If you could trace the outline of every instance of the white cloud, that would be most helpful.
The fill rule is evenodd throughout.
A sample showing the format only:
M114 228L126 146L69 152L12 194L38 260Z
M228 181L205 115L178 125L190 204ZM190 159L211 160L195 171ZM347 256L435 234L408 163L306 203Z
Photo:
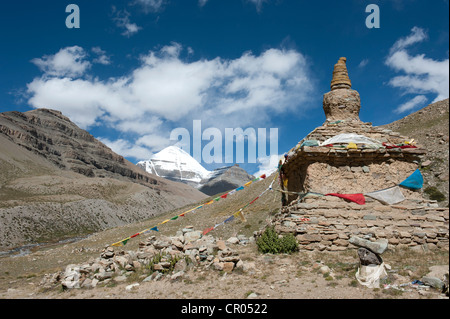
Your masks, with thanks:
M106 54L106 51L102 50L101 48L97 46L98 47L93 47L91 50L98 56L92 61L95 63L104 64L102 65L107 65L111 64L110 56L109 58Z
M258 170L253 176L258 177L264 174L268 176L275 172L277 170L279 161L282 157L282 155L278 155L274 154L276 155L272 155L261 158L258 158L258 162L260 163Z
M91 67L91 63L85 60L87 55L83 48L76 46L68 47L62 49L54 55L46 55L41 58L36 58L31 61L33 63L42 71L48 75L52 76L65 77L78 77L84 74L86 70Z
M421 95L418 95L411 100L401 105L393 111L398 114L402 113L415 109L420 106L425 107L423 106L427 106L425 104L428 100L425 96Z
M134 2L140 5L141 5L145 12L156 12L161 11L166 2L166 0L137 0Z
M113 6L112 9L114 15L113 20L118 28L123 29L122 35L126 37L130 37L140 31L142 28L140 27L136 24L131 22L130 19L131 14L126 10L117 10L115 6Z
M413 44L421 42L427 39L427 35L425 31L421 28L417 27L413 27L409 36L400 39L395 43L391 49L391 54L396 51L402 50Z
M359 63L358 67L361 68L363 68L368 65L369 61L369 59L364 59Z
M404 38L399 39L391 48L390 53L385 62L391 68L398 72L403 72L404 74L393 78L388 82L391 86L402 89L407 94L432 94L436 95L434 102L442 100L449 97L449 59L440 61L429 58L422 54L412 56L407 52L408 48L414 44L424 41L427 37L426 33L422 28L414 27L411 31L410 35ZM423 100L423 98L419 98L415 101Z
M113 141L107 138L100 137L99 140L110 148L116 153L124 157L131 157L142 160L151 158L153 154L148 148L137 145L130 144L128 140L120 139Z
M152 51L141 57L141 64L121 77L102 80L88 73L81 78L74 79L66 76L67 72L55 72L52 77L45 73L28 84L29 104L35 108L51 108L60 110L82 128L86 129L98 125L105 125L125 134L139 136L131 142L140 147L144 146L151 151L165 144L164 139L169 140L170 129L176 127L191 127L193 118L202 120L203 129L213 126L220 129L242 127L263 127L269 123L273 114L294 110L298 113L302 111L313 90L306 61L302 54L293 50L270 49L257 56L249 52L245 53L239 58L231 60L218 57L211 60L205 59L187 62L180 57L184 50L180 44L174 43L157 51ZM125 150L127 154L137 151L131 148ZM100 50L95 50L100 54L105 54ZM117 141L116 147L123 145ZM167 132L166 136L160 132Z
M267 0L247 0L250 2L254 4L255 4L257 10L260 11L264 2L267 2Z

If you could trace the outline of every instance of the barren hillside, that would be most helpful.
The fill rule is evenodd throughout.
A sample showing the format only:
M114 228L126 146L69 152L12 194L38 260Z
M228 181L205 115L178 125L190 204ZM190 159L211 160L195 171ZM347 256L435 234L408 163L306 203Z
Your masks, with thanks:
M50 110L36 110L24 113L10 112L0 113L0 252L20 246L89 235L95 232L156 216L164 212L199 200L207 196L195 189L184 184L169 181L147 173L117 154L58 112Z
M425 197L438 200L440 206L448 207L449 201L449 99L434 103L393 123L384 126L385 128L400 132L406 136L413 138L427 149L427 154L422 164L421 170L424 176L425 183L424 190Z

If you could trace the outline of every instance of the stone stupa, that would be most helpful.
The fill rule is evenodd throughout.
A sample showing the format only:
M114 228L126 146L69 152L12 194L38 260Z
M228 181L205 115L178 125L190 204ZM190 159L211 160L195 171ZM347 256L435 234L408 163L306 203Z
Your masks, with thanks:
M300 249L336 251L355 248L350 239L355 236L370 240L386 239L390 246L425 246L429 248L443 248L448 250L449 218L448 208L440 208L437 203L423 198L421 189L409 189L401 187L401 183L417 172L426 151L412 139L395 132L361 121L359 117L361 102L359 93L352 88L346 65L346 58L340 58L334 69L330 92L324 94L323 107L327 120L303 139L280 160L280 189L283 199L283 205L279 213L275 215L271 223L279 234L292 233L300 244ZM357 203L335 194L362 195L364 203ZM395 201L387 202L374 196L386 192L394 197Z
M414 141L410 138L393 131L374 126L360 120L361 99L359 93L352 89L352 84L349 78L346 63L346 57L341 57L335 66L331 86L331 91L324 94L323 107L326 118L325 123L314 130L289 151L282 166L283 180L283 186L287 191L298 192L306 192L311 191L323 193L357 193L374 191L394 185L402 181L418 168L424 154L426 150L414 143L414 148L385 148L382 143L393 145ZM347 142L324 145L325 141L343 134L351 134L366 138L368 143L356 139L353 148L349 148ZM286 204L295 199L297 195L286 195ZM419 196L414 192L411 196Z

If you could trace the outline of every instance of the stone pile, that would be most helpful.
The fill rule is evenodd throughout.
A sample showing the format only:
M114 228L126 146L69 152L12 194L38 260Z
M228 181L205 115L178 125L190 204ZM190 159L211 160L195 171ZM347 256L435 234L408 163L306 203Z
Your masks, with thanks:
M358 248L350 241L350 237L357 236L372 241L383 239L387 241L391 248L409 247L416 249L449 249L449 208L441 208L433 201L422 199L407 200L397 205L384 205L375 200L366 197L366 205L359 205L333 196L312 196L301 202L294 201L289 205L284 207L272 219L271 224L279 234L293 234L298 241L300 250L321 251L339 251Z
M210 235L202 236L202 232L194 230L192 226L188 226L172 237L162 236L152 236L141 242L137 251L117 251L112 247L106 247L99 257L78 265L71 264L66 267L65 271L44 276L41 285L44 289L49 289L62 284L63 289L93 288L100 284L105 285L111 282L122 282L127 281L127 277L135 273L141 274L142 282L160 280L165 278L171 281L179 280L183 277L188 269L195 267L209 268L228 273L238 269L242 271L246 271L246 266L237 253L228 245L237 244L245 245L250 239L233 237L225 241L216 239Z

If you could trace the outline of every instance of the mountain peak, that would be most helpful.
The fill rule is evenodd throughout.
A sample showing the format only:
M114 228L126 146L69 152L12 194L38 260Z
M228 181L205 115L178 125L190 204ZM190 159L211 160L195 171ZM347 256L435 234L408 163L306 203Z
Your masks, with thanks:
M153 156L150 160L138 162L137 165L149 173L175 181L184 183L197 188L204 193L208 195L214 195L241 186L253 178L237 164L216 169L212 171L208 171L197 161L185 151L176 146L169 146Z
M170 146L153 155L151 159L137 163L137 165L149 173L175 181L180 181L193 186L197 187L201 180L209 176L210 172L207 170L191 156L187 152L176 146Z

